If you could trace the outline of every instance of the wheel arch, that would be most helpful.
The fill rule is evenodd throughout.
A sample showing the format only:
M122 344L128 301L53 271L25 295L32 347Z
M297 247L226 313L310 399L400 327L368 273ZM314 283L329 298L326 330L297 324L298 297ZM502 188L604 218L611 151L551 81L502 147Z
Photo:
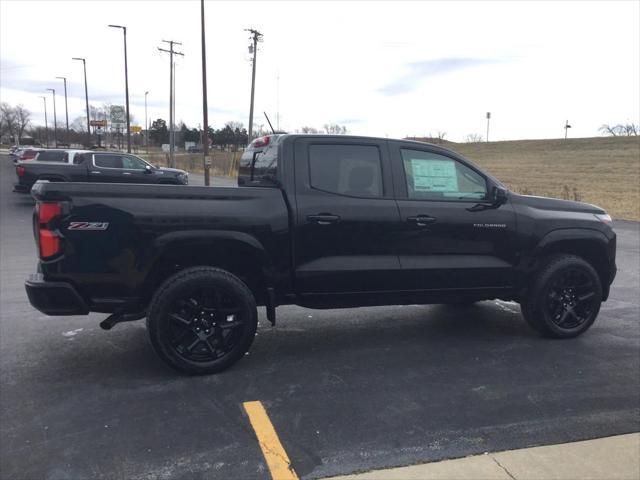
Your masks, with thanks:
M258 304L263 304L266 300L267 290L273 283L268 256L262 244L254 237L246 233L231 231L180 231L163 234L155 240L153 250L157 252L144 282L143 296L147 302L159 286L170 276L186 268L197 266L211 266L225 270L241 279L251 290Z
M555 254L569 254L578 256L582 258L594 267L601 281L603 292L603 300L607 298L609 292L610 276L610 261L608 251L608 246L609 242L606 236L601 231L590 229L565 229L555 230L549 233L542 238L533 252L534 256L537 260L548 257Z

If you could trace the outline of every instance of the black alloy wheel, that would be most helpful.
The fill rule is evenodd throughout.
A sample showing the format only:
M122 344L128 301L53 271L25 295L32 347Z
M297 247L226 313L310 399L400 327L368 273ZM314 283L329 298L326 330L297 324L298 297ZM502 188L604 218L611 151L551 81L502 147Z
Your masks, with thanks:
M602 286L600 278L593 266L581 257L565 254L558 254L548 258L530 281L530 285L521 302L521 309L524 317L532 327L544 336L559 338L568 338L580 335L591 327L598 315L602 300Z
M153 348L162 360L178 370L191 374L206 374L220 372L241 359L249 349L253 341L257 327L257 312L253 294L241 280L229 272L213 267L192 267L177 273L164 282L154 295L148 309L147 326Z
M574 329L590 320L597 310L595 303L597 296L595 283L584 269L577 268L567 268L557 273L548 290L546 310L548 315L557 326L564 329Z

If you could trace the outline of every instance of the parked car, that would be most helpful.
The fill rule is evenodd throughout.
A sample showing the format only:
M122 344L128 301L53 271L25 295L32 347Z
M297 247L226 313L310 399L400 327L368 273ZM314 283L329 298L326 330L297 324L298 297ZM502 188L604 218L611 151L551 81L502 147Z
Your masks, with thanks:
M193 374L220 372L244 356L253 341L257 325L256 305L265 306L268 320L275 324L278 305L295 304L312 308L329 308L395 304L468 303L491 299L520 302L525 319L537 331L548 337L567 338L582 334L593 324L615 276L616 238L609 215L599 207L578 202L516 194L468 160L446 148L417 142L348 136L276 135L256 139L241 157L237 188L173 187L142 185L37 182L31 192L37 201L34 230L40 258L38 272L25 281L30 303L46 315L80 315L92 312L112 313L100 325L107 330L120 322L146 317L151 342L158 355L172 367Z
M43 152L37 161L26 164L19 161L16 167L18 182L13 186L16 192L28 193L35 182L39 180L47 180L51 182L89 182L112 183L137 183L186 185L188 181L188 173L182 170L169 168L159 168L152 165L137 156L122 153L58 150L53 153ZM49 158L61 160L48 161Z
M23 147L15 150L11 155L13 159L14 164L20 162L29 161L35 159L38 153L45 149L34 148L30 147Z

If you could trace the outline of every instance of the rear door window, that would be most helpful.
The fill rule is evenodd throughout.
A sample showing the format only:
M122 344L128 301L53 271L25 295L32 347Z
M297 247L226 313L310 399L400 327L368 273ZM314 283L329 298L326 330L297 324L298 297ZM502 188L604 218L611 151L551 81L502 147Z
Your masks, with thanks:
M378 147L369 145L359 145L317 144L309 146L309 164L310 184L312 188L335 194L358 197L383 197L383 188L381 158Z
M115 154L96 154L94 157L94 162L97 167L104 168L110 168L123 169L123 156Z

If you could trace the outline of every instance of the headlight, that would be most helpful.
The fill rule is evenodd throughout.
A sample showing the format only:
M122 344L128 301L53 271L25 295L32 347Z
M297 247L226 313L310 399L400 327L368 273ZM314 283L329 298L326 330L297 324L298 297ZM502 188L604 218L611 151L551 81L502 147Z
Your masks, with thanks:
M605 213L606 214L594 214L594 216L602 222L609 225L612 225L612 219L610 215Z

